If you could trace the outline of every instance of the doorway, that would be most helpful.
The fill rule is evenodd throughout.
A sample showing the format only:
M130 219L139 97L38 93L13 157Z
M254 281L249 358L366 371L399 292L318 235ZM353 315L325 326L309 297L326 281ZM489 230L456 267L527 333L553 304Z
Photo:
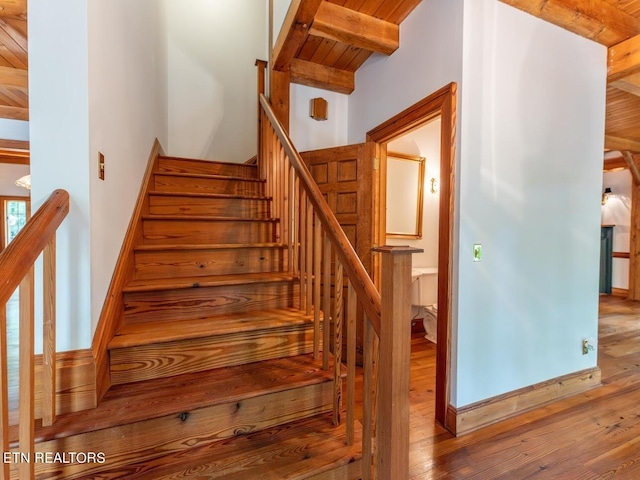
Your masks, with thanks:
M456 106L457 83L451 83L398 114L367 133L367 150L374 159L374 165L378 164L379 168L374 171L374 222L373 229L375 242L380 245L385 243L387 235L386 216L386 203L388 144L394 140L440 118L439 201L437 270L438 268L437 292L437 306L435 419L451 432L455 431L455 424L447 420L450 394L450 364L451 354L450 343L451 321L451 285L453 246L453 223L455 158ZM381 278L380 259L375 256L373 263L373 272L374 280L378 285Z

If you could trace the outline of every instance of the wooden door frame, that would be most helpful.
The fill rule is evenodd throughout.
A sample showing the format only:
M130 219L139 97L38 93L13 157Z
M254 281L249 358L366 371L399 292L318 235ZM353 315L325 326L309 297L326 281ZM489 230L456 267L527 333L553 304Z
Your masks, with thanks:
M450 426L447 417L450 395L451 327L451 291L453 260L453 240L455 184L455 163L457 84L453 82L428 96L375 128L367 132L367 151L375 163L379 163L379 168L374 170L373 235L379 245L386 243L386 143L424 125L437 117L441 117L440 190L439 210L438 271L438 302L436 366L435 419L451 432L455 432L455 423ZM380 260L375 255L373 269L376 285L380 280Z

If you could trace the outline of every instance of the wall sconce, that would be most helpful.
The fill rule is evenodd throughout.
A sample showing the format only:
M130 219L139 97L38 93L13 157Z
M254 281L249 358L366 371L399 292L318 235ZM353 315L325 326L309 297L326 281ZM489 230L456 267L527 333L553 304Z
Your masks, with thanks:
M607 203L609 196L612 192L612 191L610 187L606 187L602 195L602 197L601 204L604 205Z
M328 103L324 98L318 97L310 100L310 117L318 121L324 121L328 119Z
M438 183L439 183L437 179L434 177L433 176L430 180L430 190L432 194L434 194L438 193L439 186Z
M15 185L21 187L25 188L28 190L32 189L31 188L31 180L30 175L27 175L22 177L15 181Z

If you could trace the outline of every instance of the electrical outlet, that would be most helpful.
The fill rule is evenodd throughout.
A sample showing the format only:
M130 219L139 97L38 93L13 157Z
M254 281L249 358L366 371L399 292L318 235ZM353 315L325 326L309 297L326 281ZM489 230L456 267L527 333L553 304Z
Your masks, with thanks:
M595 351L595 348L590 339L583 339L582 342L582 354L585 355L589 354L591 352Z

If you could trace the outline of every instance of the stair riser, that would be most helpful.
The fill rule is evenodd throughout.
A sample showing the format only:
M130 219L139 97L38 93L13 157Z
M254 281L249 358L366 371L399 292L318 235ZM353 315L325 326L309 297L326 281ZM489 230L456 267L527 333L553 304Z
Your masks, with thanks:
M244 199L240 198L202 198L171 196L166 196L150 195L150 213L156 215L205 215L250 218L269 218L270 214L269 204L269 200Z
M172 278L183 276L197 276L271 272L282 271L287 251L282 248L263 247L265 248L248 247L235 249L187 250L169 251L140 251L135 253L135 279Z
M297 307L297 302L299 286L293 282L273 282L273 283L230 285L211 287L144 292L126 293L124 297L124 317L127 324L145 322L170 321L194 319L229 313L237 313L257 309L263 309Z
M97 478L107 479L124 478L146 478L142 467L130 466L135 461L139 466L152 459L198 447L215 449L216 442L248 432L264 429L329 411L332 400L332 383L323 383L265 395L243 401L209 407L187 412L187 419L182 421L178 415L172 415L45 442L36 445L36 452L102 452L106 459L106 463L65 464L35 463L36 477L54 480L75 479L93 474ZM12 478L17 478L17 464L11 464ZM98 477L100 471L109 472ZM145 408L139 404L136 408Z
M264 186L263 182L236 180L238 179L186 177L160 174L155 174L155 190L162 192L227 194L261 196L264 191Z
M171 173L186 173L216 175L226 175L230 176L256 179L258 171L256 167L242 164L235 164L195 161L183 159L165 158L159 158L159 171Z
M169 244L173 245L180 244L227 244L250 243L268 243L276 241L276 223L267 221L229 221L219 220L213 221L191 220L164 220L148 219L143 221L143 233L144 243L150 245Z
M182 340L166 343L114 349L110 351L111 363L111 384L121 384L156 378L164 378L191 372L197 372L220 367L239 365L265 360L310 353L313 349L312 325L307 324L290 326L271 330L259 330L187 340Z

